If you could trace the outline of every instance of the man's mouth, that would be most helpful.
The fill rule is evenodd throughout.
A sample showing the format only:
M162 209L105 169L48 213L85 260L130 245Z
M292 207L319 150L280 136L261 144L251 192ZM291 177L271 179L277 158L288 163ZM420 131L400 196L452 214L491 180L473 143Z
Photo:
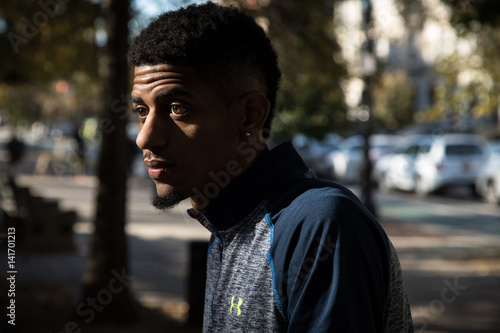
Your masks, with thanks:
M166 177L170 174L173 167L173 163L166 161L159 160L155 159L145 159L144 162L147 167L149 176L153 179L160 179Z
M150 177L153 179L160 179L165 177L168 176L169 172L171 168L170 167L168 168L148 168L148 172Z

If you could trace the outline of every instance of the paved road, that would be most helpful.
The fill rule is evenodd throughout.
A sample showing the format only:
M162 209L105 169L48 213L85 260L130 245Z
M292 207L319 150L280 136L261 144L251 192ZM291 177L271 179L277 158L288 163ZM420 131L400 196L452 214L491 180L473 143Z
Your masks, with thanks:
M500 244L500 207L491 206L474 199L461 196L432 196L422 199L411 194L398 192L388 195L377 195L380 219L398 250L412 307L412 311L416 332L500 332Z
M398 250L404 272L417 332L437 333L452 332L500 332L500 209L474 201L468 201L460 198L434 197L422 200L405 193L377 196L380 220ZM133 290L137 298L146 305L160 307L171 306L182 312L186 310L186 289L185 282L188 266L188 240L207 240L210 235L197 222L187 217L185 210L190 206L185 201L167 213L156 212L149 204L153 190L150 181L131 181L129 195L129 219L127 229L129 235L132 273L134 277ZM60 255L31 255L21 260L23 278L27 280L62 282L72 284L75 288L79 287L84 266L89 237L92 230L93 204L96 180L90 177L79 178L69 177L39 177L23 176L19 180L44 197L60 198L62 208L77 210L80 219L74 229L78 250L76 254Z
M454 229L495 235L500 236L500 206L496 206L482 202L480 199L458 195L452 196L438 195L434 195L424 198L420 198L411 193L396 192L389 195L378 194L378 199L381 209L381 215L387 218L397 218L404 216L406 221L414 223L431 223L437 226L449 227Z

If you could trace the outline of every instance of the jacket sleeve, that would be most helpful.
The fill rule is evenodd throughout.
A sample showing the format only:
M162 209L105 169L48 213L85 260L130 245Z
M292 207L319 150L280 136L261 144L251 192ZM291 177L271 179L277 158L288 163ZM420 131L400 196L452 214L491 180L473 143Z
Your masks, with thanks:
M280 217L286 228L277 228L274 252L278 293L287 314L289 322L289 332L383 332L384 324L384 313L390 289L390 254L388 250L388 240L379 225L357 204L347 197L332 196L325 190L317 190L314 196L303 195L296 204Z

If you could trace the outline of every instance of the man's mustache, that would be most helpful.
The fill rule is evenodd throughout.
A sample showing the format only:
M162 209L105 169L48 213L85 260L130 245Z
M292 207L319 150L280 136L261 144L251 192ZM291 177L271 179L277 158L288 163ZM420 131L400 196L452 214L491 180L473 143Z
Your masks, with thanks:
M146 161L150 161L154 160L158 162L166 162L170 163L172 161L169 158L160 154L152 152L153 151L148 150L143 152L143 159Z

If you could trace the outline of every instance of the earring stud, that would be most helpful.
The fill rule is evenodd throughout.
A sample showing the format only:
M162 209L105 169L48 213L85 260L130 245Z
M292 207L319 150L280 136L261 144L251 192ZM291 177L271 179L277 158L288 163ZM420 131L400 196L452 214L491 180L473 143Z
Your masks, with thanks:
M250 135L249 131L248 133L247 131L245 134L246 137L249 137Z

